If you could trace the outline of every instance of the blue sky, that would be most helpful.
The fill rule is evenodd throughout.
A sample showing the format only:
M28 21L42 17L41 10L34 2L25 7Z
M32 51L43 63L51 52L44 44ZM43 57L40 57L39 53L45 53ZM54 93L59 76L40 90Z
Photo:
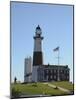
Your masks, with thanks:
M42 34L44 38L42 46L43 51L44 63L45 64L56 64L58 63L56 58L57 56L57 52L53 52L53 49L57 47L58 45L60 48L60 64L64 65L68 65L70 69L70 80L73 80L73 6L57 5L40 4L32 3L27 3L11 2L11 28L12 46L12 67L11 65L12 73L12 81L16 75L18 80L23 81L24 79L24 58L28 57L29 56L33 56L34 42L33 37L35 34L35 29L38 25L39 24L42 30Z

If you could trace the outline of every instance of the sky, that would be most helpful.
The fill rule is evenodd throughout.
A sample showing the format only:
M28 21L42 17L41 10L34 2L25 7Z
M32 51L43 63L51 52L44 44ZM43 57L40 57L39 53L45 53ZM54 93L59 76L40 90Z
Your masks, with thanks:
M58 46L61 48L59 48L60 56L60 64L63 65L68 65L68 66L70 69L70 81L73 81L73 6L71 5L67 6L67 5L47 4L28 3L15 2L11 2L11 45L12 57L11 74L12 77L11 78L13 82L15 76L16 76L18 81L23 81L24 79L24 60L25 58L30 56L33 57L34 44L34 40L33 37L35 34L35 29L39 24L42 30L42 35L44 38L42 42L43 60L44 64L58 64L57 57L58 56L57 52L55 52L52 50Z

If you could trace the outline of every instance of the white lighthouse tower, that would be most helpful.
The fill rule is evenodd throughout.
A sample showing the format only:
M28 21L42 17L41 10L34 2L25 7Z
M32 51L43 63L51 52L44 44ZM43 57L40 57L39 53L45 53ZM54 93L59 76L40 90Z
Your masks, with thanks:
M33 81L37 82L37 68L40 66L38 65L43 65L43 58L42 47L42 43L43 37L40 35L42 35L42 31L39 25L36 27L36 29L34 39L34 46L33 59L33 66L32 79Z

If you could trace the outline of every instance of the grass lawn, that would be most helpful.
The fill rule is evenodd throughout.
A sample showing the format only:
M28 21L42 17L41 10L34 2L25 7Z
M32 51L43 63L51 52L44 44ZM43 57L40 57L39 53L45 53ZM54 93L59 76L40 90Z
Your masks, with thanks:
M35 83L22 84L16 83L18 84L11 84L11 91L13 87L14 89L20 91L21 94L30 95L41 95L39 94L44 95L50 95L48 96L55 95L64 95L68 93L63 91L62 91L58 89L55 89L51 87L50 87L46 84L41 83L43 82L40 83L41 82ZM70 90L73 90L73 85L71 83L67 82L52 82L50 83L57 85L55 86L60 86L66 88Z
M73 90L73 84L71 82L65 81L61 81L59 82L51 82L51 84L62 87L69 90Z

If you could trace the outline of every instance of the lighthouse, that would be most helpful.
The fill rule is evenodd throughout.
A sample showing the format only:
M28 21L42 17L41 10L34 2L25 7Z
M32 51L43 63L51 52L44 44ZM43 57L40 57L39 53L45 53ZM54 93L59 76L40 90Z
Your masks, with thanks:
M36 29L34 39L34 46L33 59L33 66L36 66L44 64L43 63L43 58L42 47L42 43L43 37L40 35L42 35L42 31L39 25L36 27Z
M38 80L38 72L37 72L39 67L41 66L39 65L43 65L43 59L42 46L42 42L43 38L42 35L42 31L39 25L36 27L35 34L34 38L33 36L34 40L34 45L33 58L33 66L32 77L32 81L37 82Z

